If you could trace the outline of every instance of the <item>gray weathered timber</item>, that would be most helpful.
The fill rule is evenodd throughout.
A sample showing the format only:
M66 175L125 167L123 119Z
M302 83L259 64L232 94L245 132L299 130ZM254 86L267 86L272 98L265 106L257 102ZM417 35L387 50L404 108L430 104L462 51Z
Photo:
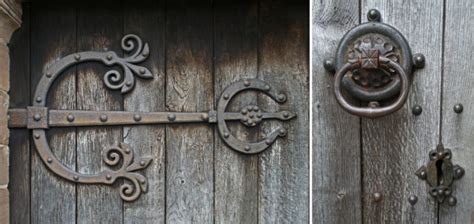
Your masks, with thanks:
M147 42L152 50L147 60L142 65L150 69L154 77L150 80L137 80L134 90L125 96L124 101L124 110L129 111L139 111L143 112L160 111L165 111L165 63L164 30L165 26L164 1L156 1L152 2L144 2L140 4L130 4L124 14L124 34L132 33L138 35L146 44ZM153 161L143 172L148 180L148 191L141 196L138 200L133 202L124 204L124 223L164 223L165 219L165 161L166 157L165 150L165 129L164 125L148 125L146 126L130 126L124 128L124 140L134 151L136 156L153 156Z
M108 4L94 4L94 7L89 7L85 4L78 8L77 23L78 51L103 51L107 49L115 51L120 55L121 50L120 43L123 31L123 17L120 10ZM77 185L77 223L122 223L123 203L116 189L109 186L93 185ZM104 86L102 79L103 74L107 71L103 65L90 63L77 66L77 110L122 110L123 98L119 91L112 91ZM102 160L102 150L118 143L122 142L122 127L105 127L89 128L77 128L77 165L79 173L97 173L106 167ZM119 187L120 181L114 186Z
M258 2L253 0L241 1L218 1L214 3L214 48L215 60L214 64L215 80L215 99L219 97L224 88L233 82L249 78L257 78L257 14ZM215 218L216 223L257 223L258 213L258 156L241 154L229 148L221 139L216 129L215 136ZM250 92L245 92L235 98L228 108L227 111L238 111L245 105L257 105L257 94ZM228 125L238 138L253 142L257 140L258 128L246 128L240 122L233 124Z
M10 129L10 137L9 141L10 153L10 170L9 174L10 178L9 188L10 198L10 222L14 224L30 223L30 145L29 130ZM30 26L30 7L23 7L22 29L18 30L12 37L9 45L11 62L10 69L10 86L23 90L21 91L10 91L10 107L25 107L30 105ZM23 209L15 209L20 207Z
M47 67L65 55L70 54L76 51L76 29L75 11L69 8L64 8L59 5L41 4L35 5L31 13L34 20L31 21L31 91L33 92L37 83L44 73L43 72ZM34 146L31 146L31 223L71 223L75 221L76 215L76 189L74 184L57 177L46 168L36 152ZM76 136L75 129L65 129L61 130L52 130L47 134L50 141L51 150L62 163L74 169L76 164ZM76 92L75 71L73 69L66 72L61 79L56 82L55 88L51 91L47 100L47 104L52 108L63 109L76 109ZM58 20L58 16L62 19Z
M409 98L404 106L397 112L388 116L376 119L362 119L361 125L362 139L362 148L363 211L364 223L437 223L437 205L427 195L427 185L413 174L419 167L427 162L428 152L436 146L439 139L442 47L443 5L443 0L429 1L393 1L367 0L362 2L361 13L362 21L367 21L366 14L370 9L374 8L380 11L382 16L382 21L395 27L405 36L414 53L421 52L426 56L426 67L415 72L410 88ZM415 105L420 105L423 109L422 115L417 116L412 115L411 108ZM413 206L407 200L412 195L418 196L418 203ZM381 193L381 201L374 201L373 193Z
M279 1L261 0L259 7L259 19L258 23L259 35L258 45L259 49L259 65L258 78L266 81L273 87L287 95L287 102L280 106L267 97L259 97L258 101L263 110L272 111L270 110L284 109L296 112L298 118L285 123L275 122L267 122L261 125L261 135L268 134L274 127L283 126L288 129L287 137L278 139L272 147L260 154L259 175L259 223L309 223L309 215L309 111L308 107L309 95L309 66L308 57L309 53L308 44L309 38L308 1Z
M474 81L473 71L474 45L472 34L474 33L474 3L470 0L446 0L446 11L444 47L443 85L442 114L442 138L444 145L452 150L453 156L452 160L454 164L460 164L466 171L464 177L454 183L453 194L458 200L456 207L451 207L446 204L440 205L439 224L449 224L474 223L474 124L473 120L474 114L474 93L473 89ZM453 110L453 106L458 103L463 103L464 109L461 114L456 114Z
M323 61L328 57L334 57L339 40L350 29L359 23L359 1L313 1L313 27L312 50L313 56L312 60L313 70L312 74L313 100L312 110L313 114L312 126L313 150L313 168L313 196L312 200L313 208L313 223L362 223L361 196L361 164L360 119L347 113L337 104L332 90L333 76L323 68Z
M210 1L201 1L197 4L183 0L183 1L167 1L166 48L166 111L195 112L208 110L213 107L214 99L212 65L212 10ZM208 124L190 124L188 125L170 125L166 127L166 147L167 155L166 178L166 223L214 223L213 171L214 145L213 129Z

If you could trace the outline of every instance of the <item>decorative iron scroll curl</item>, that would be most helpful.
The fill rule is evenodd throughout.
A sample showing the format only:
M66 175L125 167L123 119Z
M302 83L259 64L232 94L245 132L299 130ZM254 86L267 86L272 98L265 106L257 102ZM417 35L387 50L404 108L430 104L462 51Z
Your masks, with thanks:
M121 42L121 48L132 55L124 58L118 57L116 53L112 51L104 52L81 52L66 56L46 70L37 87L33 103L34 107L45 107L48 92L53 82L67 69L75 65L86 62L100 62L108 66L119 65L123 70L123 74L116 70L111 70L105 73L104 78L104 83L109 89L116 90L120 89L122 94L128 92L133 89L135 82L134 75L143 78L148 79L153 77L152 73L146 68L135 64L145 61L149 54L149 47L147 43L143 44L142 40L137 35L129 34L124 36ZM129 183L125 182L120 188L120 195L123 200L128 201L133 201L137 199L141 193L147 191L147 182L144 176L135 172L147 167L153 158L147 157L139 158L134 160L134 153L127 145L123 143L118 146L114 146L104 151L104 163L113 167L121 164L120 169L105 171L98 174L83 174L76 172L65 166L54 156L47 141L45 131L46 127L33 128L34 143L40 156L45 164L56 174L66 179L77 183L94 184L104 184L111 185L118 179L127 179ZM47 117L36 116L35 120L47 119Z

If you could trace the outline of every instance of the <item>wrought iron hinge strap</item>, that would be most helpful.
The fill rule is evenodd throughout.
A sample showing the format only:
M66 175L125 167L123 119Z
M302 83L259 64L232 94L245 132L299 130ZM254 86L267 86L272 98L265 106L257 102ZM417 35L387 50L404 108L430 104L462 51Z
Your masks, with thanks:
M264 112L256 105L243 106L239 112L230 112L226 111L228 105L234 96L243 91L249 90L263 92L281 105L287 100L285 94L278 92L265 82L257 79L244 80L233 83L224 90L217 103L217 109L206 112L144 112L110 111L55 110L51 110L45 105L49 90L55 80L68 68L81 63L94 61L109 66L119 65L122 69L123 74L116 70L111 70L105 73L103 80L106 87L113 90L121 90L122 95L132 90L135 83L135 75L141 78L153 78L152 74L147 68L136 65L146 59L150 53L148 43L143 44L138 36L130 34L123 37L121 44L124 51L129 52L131 56L124 58L119 58L115 52L81 52L66 56L45 70L44 75L40 80L35 92L33 104L31 107L10 109L8 113L9 117L9 127L32 129L34 143L40 157L50 170L56 174L66 179L77 183L96 184L112 184L119 178L129 180L120 187L120 194L123 200L130 201L136 200L142 193L147 191L147 182L144 176L136 172L147 167L153 158L149 157L135 158L133 152L126 144L122 143L104 150L103 157L104 164L116 168L96 174L82 174L70 169L62 164L53 154L47 140L45 130L54 127L89 126L121 125L193 123L202 122L213 124L217 123L219 133L223 141L232 149L245 154L255 154L263 151L275 142L277 138L285 136L287 132L285 128L280 127L265 136L267 137L259 142L247 142L240 140L233 136L227 126L226 121L239 121L247 127L254 127L266 119L275 119L285 121L293 118L297 115L288 111L270 112Z

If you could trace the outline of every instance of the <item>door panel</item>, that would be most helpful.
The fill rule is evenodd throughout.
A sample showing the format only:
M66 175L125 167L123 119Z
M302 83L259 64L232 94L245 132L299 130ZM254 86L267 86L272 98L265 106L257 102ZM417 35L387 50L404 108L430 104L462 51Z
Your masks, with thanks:
M309 161L308 94L309 90L308 39L309 31L307 2L281 1L274 3L264 1L251 0L247 1L175 1L107 2L96 4L25 3L24 26L12 37L12 74L18 77L12 77L13 107L25 107L31 104L31 95L47 68L67 55L81 51L115 51L119 57L130 55L122 49L120 41L125 34L135 33L150 45L150 56L141 65L151 70L154 79L135 79L135 87L128 95L109 89L103 84L103 74L111 69L100 63L82 63L67 70L54 85L46 106L58 109L136 111L147 112L205 112L215 109L217 100L224 89L232 83L247 78L257 78L267 81L274 89L287 94L287 103L279 105L264 95L249 91L237 96L229 105L228 111L238 111L245 105L258 105L262 110L272 112L286 110L297 113L298 118L285 122L264 121L262 125L252 128L229 122L233 134L246 141L261 141L272 130L283 125L287 130L286 138L279 138L274 145L261 154L245 155L234 151L223 142L214 124L201 123L187 124L79 127L75 128L51 128L47 131L52 150L62 163L82 173L93 174L109 169L103 161L103 150L122 142L127 143L137 156L152 156L154 161L145 169L138 171L148 179L148 191L133 202L124 202L119 195L121 180L110 186L90 184L77 184L63 180L48 170L36 152L36 147L28 142L30 132L20 129L12 129L11 143L22 143L12 147L12 165L10 190L12 197L23 201L11 201L12 223L289 223L307 223L309 219ZM22 80L29 80L25 95Z
M474 159L474 153L473 148L474 144L473 111L472 101L474 94L472 87L474 83L474 78L472 74L474 67L472 59L474 56L473 52L474 46L472 35L474 28L474 3L471 1L456 1L446 0L446 11L444 53L442 115L443 115L442 128L442 139L446 146L449 146L453 154L453 163L458 164L464 168L466 172L463 178L454 183L453 194L457 199L458 203L455 207L443 206L440 207L440 223L443 224L451 223L456 224L474 222L474 175L472 171L474 167L472 160ZM458 114L453 111L454 105L460 103L464 106L463 112Z

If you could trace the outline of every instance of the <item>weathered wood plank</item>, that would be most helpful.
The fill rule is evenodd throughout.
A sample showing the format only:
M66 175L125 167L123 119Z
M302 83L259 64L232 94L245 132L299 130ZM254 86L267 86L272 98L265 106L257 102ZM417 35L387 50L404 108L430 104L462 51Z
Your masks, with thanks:
M236 81L248 78L257 78L257 36L257 14L258 2L253 0L245 1L236 1L220 1L214 2L214 44L215 60L214 64L215 72L215 97L218 98L225 87ZM216 145L215 150L215 215L216 223L257 223L258 217L258 155L245 155L238 153L227 147L216 131L215 136ZM245 92L238 96L228 107L227 111L239 111L243 106L252 105L257 105L257 94L250 92ZM258 136L258 128L249 129L238 123L228 125L238 138L254 142Z
M276 1L264 0L260 2L258 15L259 37L258 45L259 49L259 72L258 77L266 81L273 87L287 95L287 102L280 107L272 100L267 97L259 97L258 104L264 111L284 110L290 110L296 113L298 118L287 122L271 122L261 125L262 134L267 134L276 127L283 126L288 130L287 136L277 141L271 148L260 155L259 174L259 223L309 223L309 217L309 88L309 3L305 1Z
M30 222L30 145L29 130L19 129L10 129L10 135L9 144L10 150L10 181L9 185L10 201L10 223L26 224ZM10 65L10 108L25 108L30 105L30 45L30 9L29 4L24 4L23 11L22 26L18 31L14 33L9 44L11 64Z
M211 1L202 1L198 3L191 1L167 1L166 49L166 107L168 111L206 111L213 107L214 99L212 65L212 14ZM190 124L188 125L171 125L166 128L166 144L167 156L166 179L166 221L170 223L214 223L213 169L214 144L213 128L205 124Z
M450 207L446 203L440 206L440 219L439 223L448 224L474 223L474 166L473 162L474 156L474 138L473 107L474 92L472 88L474 84L474 78L471 73L474 69L473 59L474 55L474 44L472 36L474 32L474 2L467 0L446 0L445 24L443 80L442 131L442 139L446 147L451 149L453 154L452 162L461 165L466 170L465 176L454 184L453 191L453 195L457 198L458 202L455 207ZM463 104L465 110L460 114L456 114L453 110L453 106L458 103Z
M404 107L394 114L379 119L362 119L362 132L363 152L362 156L363 196L364 223L437 223L437 205L428 197L426 184L415 176L414 172L428 160L428 152L436 147L439 137L441 74L443 7L443 0L409 2L401 0L393 1L365 0L362 3L361 18L366 21L366 12L373 8L377 9L381 12L383 21L397 28L405 37L409 43L414 53L421 52L426 56L426 67L414 73L411 85L409 98ZM411 108L415 105L420 105L423 109L422 114L418 116L412 115ZM408 198L413 195L418 196L418 203L413 206L408 202ZM378 202L374 201L372 194L379 192L383 198Z
M77 23L78 51L102 51L106 49L114 51L121 55L120 41L123 33L123 17L121 4L95 4L89 7L84 4L78 8ZM113 186L93 185L77 185L77 223L122 223L123 219L122 214L123 202L119 195L119 182ZM77 109L82 110L123 110L123 100L119 91L114 91L106 88L102 79L103 75L109 69L100 64L89 63L78 66L77 77ZM103 150L122 142L122 127L99 127L97 128L78 128L77 139L77 161L78 171L82 173L97 173L104 169L109 169L102 161Z
M359 10L359 1L314 1L312 8L313 15L312 46L312 77L313 103L312 107L313 113L312 127L313 161L313 190L312 202L313 208L313 223L362 223L360 158L361 154L360 145L360 119L345 112L337 103L333 93L333 76L323 68L323 63L326 58L334 58L337 46L343 35L350 29L359 23Z
M124 109L127 111L165 111L165 59L164 36L165 20L164 1L147 1L139 4L131 2L125 3L124 30L126 34L131 33L136 34L149 44L151 52L147 60L141 64L149 69L154 76L153 79L137 79L135 89L124 97ZM152 156L154 161L145 169L143 173L148 179L148 192L143 194L138 200L131 203L124 203L124 223L164 223L165 217L165 132L164 125L152 125L148 126L132 126L124 128L124 140L135 152L136 156Z
M76 51L76 11L61 4L38 4L32 3L31 22L31 89L33 94L39 80L43 75L46 68L61 58ZM31 163L31 223L73 223L76 216L76 190L74 184L57 177L45 167L32 144L31 149L32 154ZM60 109L76 109L75 69L71 69L62 75L51 88L47 102L48 107ZM52 152L65 165L74 169L76 164L76 136L75 129L49 130L47 134Z

